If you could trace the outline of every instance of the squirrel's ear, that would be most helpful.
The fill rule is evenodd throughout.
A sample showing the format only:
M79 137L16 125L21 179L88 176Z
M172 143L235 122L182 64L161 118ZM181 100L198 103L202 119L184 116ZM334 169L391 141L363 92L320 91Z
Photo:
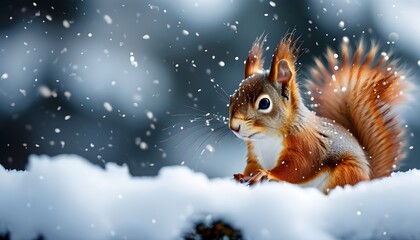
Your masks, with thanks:
M281 86L281 94L284 98L289 99L289 83L292 77L292 70L287 60L283 59L282 59L278 61L278 63L274 65L275 62L273 62L272 67L270 70L270 72L269 76L270 80L278 86Z
M273 65L270 71L270 79L272 82L276 82L283 85L284 84L288 84L292 76L292 71L290 66L287 60L283 59L282 59L277 62L279 63L273 64Z
M263 67L264 61L262 54L263 56L263 45L266 39L266 37L262 35L256 39L253 44L251 50L250 50L246 61L245 74L245 78L246 78L253 74L263 71Z
M293 40L295 32L294 29L291 33L287 34L280 40L274 53L269 74L269 78L273 83L277 81L282 81L280 82L289 81L296 70L294 66L296 62L296 57L299 52L299 48L300 47L296 46L298 40ZM286 78L289 77L289 79Z
M295 73L295 67L296 57L299 51L299 47L296 46L298 40L293 40L294 34L294 30L290 34L286 34L280 41L278 44L272 60L270 71L268 75L268 79L275 85L280 87L281 85L282 96L288 99L290 94L289 89L290 82L291 82Z

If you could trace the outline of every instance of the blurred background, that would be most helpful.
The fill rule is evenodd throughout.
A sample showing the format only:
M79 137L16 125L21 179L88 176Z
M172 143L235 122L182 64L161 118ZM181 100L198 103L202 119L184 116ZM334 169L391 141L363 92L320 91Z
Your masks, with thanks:
M51 156L64 153L77 154L100 166L108 162L127 164L133 175L155 175L163 165L186 165L211 177L225 177L241 171L245 165L246 145L227 130L228 95L234 91L243 77L244 61L253 41L263 33L268 34L266 69L278 40L289 30L295 28L305 50L299 61L301 79L312 62L314 56L320 56L328 46L335 48L345 35L355 44L360 38L377 40L385 51L393 51L411 71L411 75L418 84L420 77L420 29L416 24L420 19L420 1L362 1L344 0L338 1L320 0L316 1L218 0L139 1L131 0L71 0L51 1L1 0L0 8L0 164L9 169L24 169L30 154L46 154ZM419 136L420 132L418 93L410 108L400 111L409 137L408 157L401 169L420 168Z

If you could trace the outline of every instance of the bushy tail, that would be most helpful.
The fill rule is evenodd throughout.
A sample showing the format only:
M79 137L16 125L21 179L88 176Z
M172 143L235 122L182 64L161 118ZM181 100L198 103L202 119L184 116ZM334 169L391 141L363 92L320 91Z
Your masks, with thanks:
M345 38L341 46L341 54L336 54L329 48L325 55L327 66L319 59L315 59L315 66L309 70L310 78L307 82L307 86L313 98L313 110L319 115L334 120L349 130L358 140L365 149L371 165L371 178L387 176L405 156L405 138L404 130L394 108L407 99L412 85L405 77L406 71L398 65L398 60L391 60L389 55L384 52L380 53L376 44L371 43L370 49L365 50L366 44L361 41L354 53Z

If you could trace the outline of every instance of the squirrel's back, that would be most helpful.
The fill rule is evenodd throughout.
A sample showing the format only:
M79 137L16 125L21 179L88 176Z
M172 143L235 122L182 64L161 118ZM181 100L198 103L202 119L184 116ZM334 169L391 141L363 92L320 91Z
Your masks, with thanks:
M320 59L315 59L316 65L309 70L310 80L306 83L313 101L314 111L320 116L331 119L350 131L358 141L367 154L371 171L370 179L386 176L392 171L405 156L405 146L404 129L394 107L407 100L409 90L412 85L406 78L406 71L399 65L398 60L392 60L388 54L379 52L377 44L370 43L370 48L366 50L366 44L361 40L355 52L348 46L348 39L344 39L339 54L335 53L329 48L325 54L326 64Z

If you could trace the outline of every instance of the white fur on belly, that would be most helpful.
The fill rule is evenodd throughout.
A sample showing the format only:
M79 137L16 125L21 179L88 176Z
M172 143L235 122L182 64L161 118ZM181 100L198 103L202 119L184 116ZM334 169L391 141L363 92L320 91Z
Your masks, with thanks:
M281 153L282 152L284 148L283 141L283 137L270 137L272 138L257 139L253 141L254 152L261 167L266 170L270 170L274 168L276 165Z

